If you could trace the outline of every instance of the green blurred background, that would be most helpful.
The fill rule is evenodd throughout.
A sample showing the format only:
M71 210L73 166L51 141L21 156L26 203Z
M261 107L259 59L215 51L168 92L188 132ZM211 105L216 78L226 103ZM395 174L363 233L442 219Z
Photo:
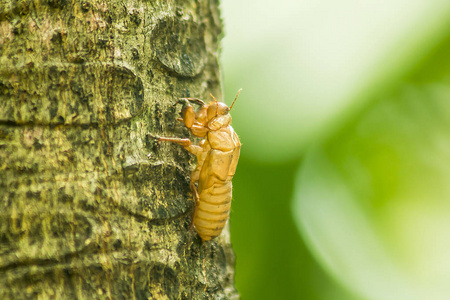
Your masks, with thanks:
M232 112L233 124L243 143L240 162L235 176L231 223L232 242L237 257L236 285L243 299L391 300L449 300L450 294L450 0L420 0L362 1L310 0L248 1L228 0L221 3L225 29L222 54L222 64L227 102L231 102L239 88L244 88Z

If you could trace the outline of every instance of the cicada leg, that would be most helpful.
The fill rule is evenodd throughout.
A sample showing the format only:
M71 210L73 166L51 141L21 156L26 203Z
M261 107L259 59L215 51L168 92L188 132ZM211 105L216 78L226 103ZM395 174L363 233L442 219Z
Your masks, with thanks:
M147 135L159 142L163 141L177 143L175 144L179 144L185 147L189 147L191 145L191 141L189 139L185 138L177 138L165 137L155 136L151 134L149 134Z
M189 228L191 231L194 225L194 222L198 205L199 205L199 196L197 188L194 182L191 182L190 184L190 188L192 192L195 203L195 205L192 218L191 223L189 227Z

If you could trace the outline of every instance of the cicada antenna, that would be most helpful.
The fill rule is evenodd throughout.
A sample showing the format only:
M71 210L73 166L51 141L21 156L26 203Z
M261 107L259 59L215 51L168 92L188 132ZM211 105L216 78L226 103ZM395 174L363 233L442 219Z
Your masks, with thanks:
M215 100L213 101L217 102L216 98L214 97L212 93L210 93L210 96Z
M232 104L229 108L229 110L231 110L237 99L239 95L242 90L242 89L243 88L239 89L234 100Z

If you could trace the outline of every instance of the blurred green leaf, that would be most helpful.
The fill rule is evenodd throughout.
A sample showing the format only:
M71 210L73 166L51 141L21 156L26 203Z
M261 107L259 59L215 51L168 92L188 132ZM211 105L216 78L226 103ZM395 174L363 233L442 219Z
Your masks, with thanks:
M450 165L450 31L446 38L433 52L420 62L410 76L381 93L375 94L374 101L324 144L310 149L298 173L294 204L294 214L300 229L316 256L335 277L350 289L365 299L382 300L421 300L425 299L446 300L450 294Z

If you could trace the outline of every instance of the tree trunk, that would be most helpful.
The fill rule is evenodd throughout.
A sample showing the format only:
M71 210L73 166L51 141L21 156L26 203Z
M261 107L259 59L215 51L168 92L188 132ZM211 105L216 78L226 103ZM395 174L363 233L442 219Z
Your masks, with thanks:
M194 204L189 189L189 175L196 159L181 147L173 144L155 144L147 133L169 136L188 137L188 131L176 121L177 111L172 105L180 97L208 97L209 93L221 98L217 55L221 23L217 1L204 0L192 1L85 0L81 1L53 0L0 0L0 299L233 299L238 297L233 285L234 256L230 246L228 230L211 242L202 243L195 231L189 230Z

